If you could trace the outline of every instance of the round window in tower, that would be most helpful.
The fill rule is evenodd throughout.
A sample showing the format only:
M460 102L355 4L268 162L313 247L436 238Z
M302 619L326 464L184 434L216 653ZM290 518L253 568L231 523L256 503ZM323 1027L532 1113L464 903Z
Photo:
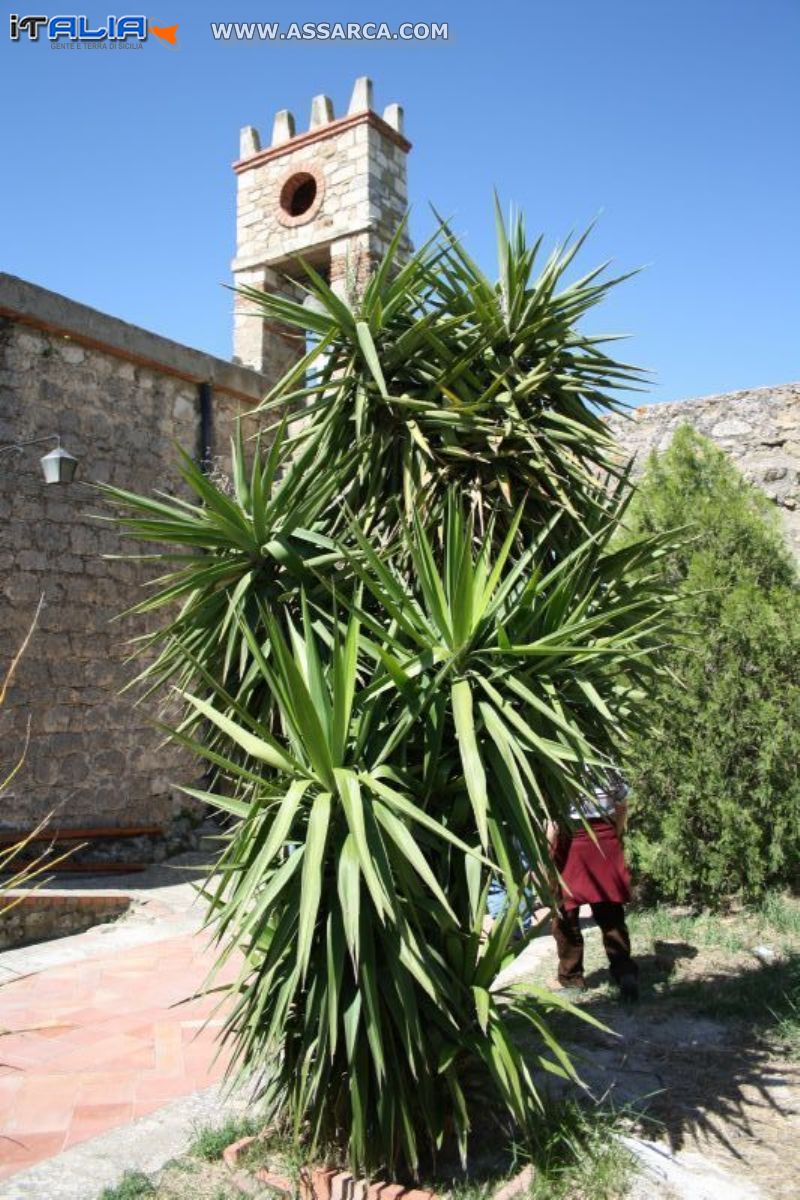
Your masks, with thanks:
M317 214L322 198L321 180L315 172L305 170L292 173L282 184L279 195L279 202L282 220L287 224L299 224L310 220Z

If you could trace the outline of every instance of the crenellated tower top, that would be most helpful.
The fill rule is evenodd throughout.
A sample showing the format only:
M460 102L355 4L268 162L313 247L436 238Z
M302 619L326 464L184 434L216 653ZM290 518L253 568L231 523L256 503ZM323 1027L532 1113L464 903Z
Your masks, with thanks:
M384 253L407 209L406 156L411 147L403 132L403 109L392 103L379 115L373 108L373 82L364 76L356 81L346 115L336 118L331 100L322 94L313 98L308 129L297 133L293 113L281 109L274 118L270 145L263 147L257 129L249 125L240 132L240 158L233 164L237 179L237 245L232 267L236 284L292 293L292 278L298 276L297 256L307 259L339 290L362 287L375 261ZM286 349L281 333L255 320L244 303L237 302L233 350L237 360L273 376L285 368Z

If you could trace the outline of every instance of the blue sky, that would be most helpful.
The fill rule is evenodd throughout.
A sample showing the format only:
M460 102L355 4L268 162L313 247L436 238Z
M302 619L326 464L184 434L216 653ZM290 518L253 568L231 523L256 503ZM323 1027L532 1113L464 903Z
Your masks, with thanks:
M367 73L375 79L377 107L397 99L406 108L413 234L418 241L432 228L428 201L450 215L485 268L493 266L492 188L524 210L529 227L552 241L600 216L580 266L611 257L617 269L648 268L624 286L591 323L594 330L631 333L624 356L655 371L652 402L800 379L800 169L798 155L800 8L797 0L543 0L380 3L152 0L146 15L161 25L179 23L179 50L155 42L131 53L64 52L8 41L6 14L74 9L6 3L0 34L0 267L160 333L228 358L231 351L231 297L224 289L234 246L234 160L240 125L255 124L267 139L274 110L289 106L304 129L313 93L330 94L339 114L345 111L354 77ZM219 44L210 39L210 20L448 20L452 39L446 43ZM79 2L76 10L97 19L125 7Z

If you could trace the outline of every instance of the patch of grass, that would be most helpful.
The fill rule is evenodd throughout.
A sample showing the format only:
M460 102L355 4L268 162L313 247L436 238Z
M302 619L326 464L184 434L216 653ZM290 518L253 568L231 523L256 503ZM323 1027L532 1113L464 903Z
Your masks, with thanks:
M631 912L629 921L634 955L640 962L643 1006L654 1005L663 1012L681 1010L715 1020L729 1021L747 1029L765 1045L796 1061L800 1059L800 903L795 897L774 894L758 908L743 909L728 915L674 913L668 909ZM606 982L606 964L599 938L595 934L586 940L587 979L594 985L578 1003L600 1004L613 997L613 990ZM775 955L774 961L760 961L753 952L760 943L768 945Z
M257 1135L263 1127L263 1123L257 1117L246 1116L238 1118L231 1118L218 1126L206 1126L199 1128L189 1150L190 1156L211 1162L221 1159L224 1151L230 1144L242 1138Z
M620 1200L630 1189L636 1170L635 1158L618 1138L625 1125L624 1114L599 1107L588 1108L570 1100L561 1100L547 1105L540 1141L532 1149L533 1183L528 1195L529 1200Z
M760 906L726 914L688 914L666 909L631 912L629 921L634 951L643 968L643 998L716 1019L735 1021L749 1028L767 1044L780 1048L793 1059L800 1059L800 899L786 894L770 894ZM760 943L768 946L775 955L774 961L762 961L753 953ZM592 963L602 967L602 954L594 938Z
M101 1194L100 1200L143 1200L143 1198L156 1196L156 1188L148 1176L139 1171L135 1172L126 1172L119 1184L114 1187L105 1188Z
M524 1200L620 1200L628 1194L636 1171L636 1160L619 1139L619 1134L629 1127L625 1115L599 1106L588 1107L571 1100L546 1101L539 1132L533 1145L514 1148L514 1166L510 1173L491 1172L484 1176L454 1181L448 1189L450 1200L489 1200L502 1185L517 1174L527 1159L533 1168L533 1181ZM433 1182L432 1186L441 1194L443 1190Z
M456 1183L449 1192L450 1200L490 1200L490 1198L506 1180L505 1176L499 1178L495 1177L484 1180L473 1180Z
M800 1060L800 988L796 983L793 989L785 992L782 997L782 1001L778 1008L771 1010L776 1020L776 1024L773 1034L774 1040L784 1048L791 1059Z
M258 1137L247 1149L244 1156L244 1164L250 1171L265 1167L284 1175L295 1181L299 1178L300 1168L308 1164L308 1156L301 1144L297 1144L287 1135L274 1130L270 1130ZM325 1157L325 1165L337 1165L335 1153Z
M764 900L758 911L769 929L788 937L800 940L800 899L782 894L770 893Z
M183 1174L197 1174L201 1169L201 1165L196 1161L190 1158L181 1157L169 1160L164 1165L163 1170L168 1172L172 1171Z
M202 1160L194 1160L192 1173L181 1170L178 1164L173 1164L159 1173L158 1187L154 1200L241 1200L241 1194L233 1182L226 1166L220 1162L210 1162Z
M732 953L739 953L747 948L750 934L745 923L741 918L710 913L690 914L676 913L668 909L632 910L628 917L628 924L635 948L651 947L657 943L673 943L679 941L706 948L723 950Z
M699 948L716 949L733 954L749 952L761 941L773 944L784 953L800 949L800 899L785 893L770 893L761 905L722 913L712 912L694 912L666 907L632 910L628 913L628 923L636 950L643 954L649 951L654 943L683 941Z

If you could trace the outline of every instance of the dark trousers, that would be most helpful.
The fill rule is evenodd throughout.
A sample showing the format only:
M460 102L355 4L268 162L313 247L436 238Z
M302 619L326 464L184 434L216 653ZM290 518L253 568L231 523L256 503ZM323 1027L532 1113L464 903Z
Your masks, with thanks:
M625 920L623 904L611 902L598 902L590 906L594 918L601 932L612 978L619 984L623 978L638 975L638 969L630 954L630 940ZM553 919L551 929L556 942L558 954L558 980L563 985L582 983L584 970L583 964L584 944L578 908L567 910L561 907Z

